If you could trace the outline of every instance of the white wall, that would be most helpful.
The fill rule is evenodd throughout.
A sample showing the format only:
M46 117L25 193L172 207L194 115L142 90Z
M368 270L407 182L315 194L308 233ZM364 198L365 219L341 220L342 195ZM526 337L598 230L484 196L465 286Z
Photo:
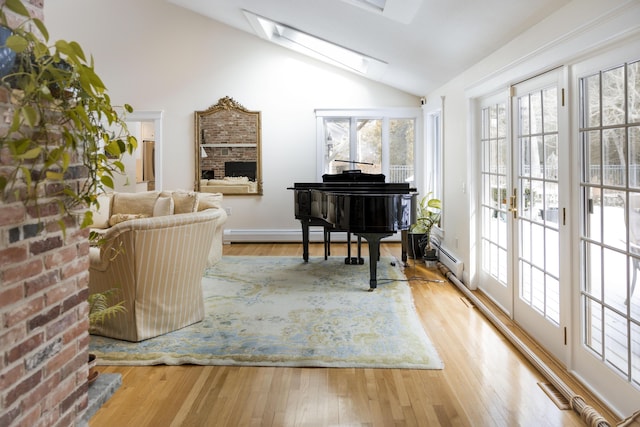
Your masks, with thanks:
M249 109L262 111L263 196L225 196L224 205L233 208L226 230L300 230L300 223L293 218L293 194L285 188L295 182L314 181L316 176L315 108L418 107L420 101L416 97L307 58L269 43L255 36L229 27L162 1L144 0L47 0L45 4L45 20L53 40L63 39L76 41L95 58L96 69L108 88L113 104L129 103L137 110L163 110L163 189L192 189L194 178L194 111L206 109L225 96L230 96Z

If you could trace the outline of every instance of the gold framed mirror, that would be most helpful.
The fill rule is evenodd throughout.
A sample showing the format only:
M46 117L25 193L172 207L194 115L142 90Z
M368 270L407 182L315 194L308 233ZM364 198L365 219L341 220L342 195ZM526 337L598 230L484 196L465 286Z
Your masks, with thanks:
M195 112L195 148L196 170L195 190L203 192L222 193L226 195L262 195L261 156L261 113L257 111L250 111L228 96L221 99L206 110Z

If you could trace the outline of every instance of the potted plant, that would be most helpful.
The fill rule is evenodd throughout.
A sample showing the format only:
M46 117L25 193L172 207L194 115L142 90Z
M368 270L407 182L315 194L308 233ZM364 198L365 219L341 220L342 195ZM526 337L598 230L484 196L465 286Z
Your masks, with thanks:
M411 225L409 232L411 247L413 250L412 256L416 259L422 258L427 261L434 261L438 259L437 254L437 250L431 245L431 234L433 226L439 222L441 211L441 200L431 197L431 192L421 199L416 214L416 222Z

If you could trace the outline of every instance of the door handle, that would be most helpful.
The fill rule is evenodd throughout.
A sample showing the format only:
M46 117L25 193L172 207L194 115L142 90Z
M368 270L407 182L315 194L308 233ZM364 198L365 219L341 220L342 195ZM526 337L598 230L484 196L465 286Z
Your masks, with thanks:
M517 195L516 197L517 190L514 188L512 197L511 195L510 197L510 201L508 211L512 213L514 219L518 218L517 217Z

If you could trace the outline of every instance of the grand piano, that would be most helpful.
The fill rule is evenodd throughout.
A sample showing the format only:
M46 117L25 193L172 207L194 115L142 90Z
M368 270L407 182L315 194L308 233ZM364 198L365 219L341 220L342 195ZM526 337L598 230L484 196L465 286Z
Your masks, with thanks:
M351 170L338 174L324 174L322 183L296 183L288 189L294 190L295 218L301 221L303 240L303 260L308 262L309 254L309 226L321 226L325 228L325 240L331 231L344 231L365 239L369 247L370 281L370 290L377 288L377 262L379 258L380 240L400 231L402 236L402 261L407 262L407 235L410 225L414 222L416 193L415 189L410 187L408 183L384 183L384 175L368 174Z

